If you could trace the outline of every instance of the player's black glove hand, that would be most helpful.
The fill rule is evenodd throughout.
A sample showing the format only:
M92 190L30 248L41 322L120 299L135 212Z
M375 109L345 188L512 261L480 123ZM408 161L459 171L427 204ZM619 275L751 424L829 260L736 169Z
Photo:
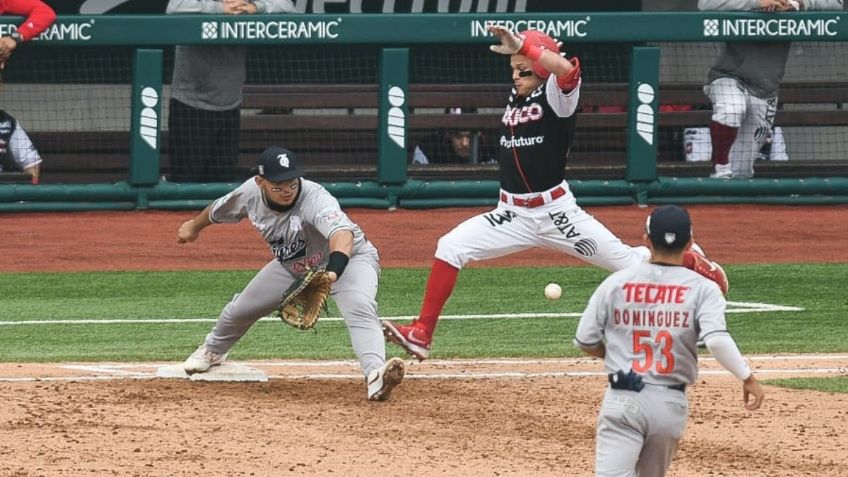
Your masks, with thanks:
M637 374L632 369L626 373L622 370L619 370L615 373L608 375L611 388L615 389L635 391L636 392L640 392L645 386L641 375Z

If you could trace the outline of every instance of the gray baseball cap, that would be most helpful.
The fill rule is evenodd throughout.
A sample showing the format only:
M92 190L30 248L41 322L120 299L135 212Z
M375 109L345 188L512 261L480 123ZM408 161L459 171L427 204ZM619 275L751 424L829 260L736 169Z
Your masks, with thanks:
M288 180L304 176L303 174L297 167L294 154L289 150L278 146L271 146L264 150L260 156L257 168L258 175L269 181L279 182Z
M687 211L681 207L674 205L666 205L655 208L646 220L646 232L650 238L652 244L656 247L673 250L680 249L688 242L692 235L692 226L690 217Z

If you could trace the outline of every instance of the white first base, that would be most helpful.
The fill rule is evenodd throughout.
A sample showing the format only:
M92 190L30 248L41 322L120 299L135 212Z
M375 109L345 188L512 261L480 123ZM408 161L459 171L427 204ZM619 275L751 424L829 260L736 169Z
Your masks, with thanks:
M162 378L168 378L189 379L193 381L228 381L251 382L268 382L268 377L263 371L236 363L226 362L218 366L214 366L204 373L197 373L190 375L185 372L182 364L162 366L157 369L156 376Z

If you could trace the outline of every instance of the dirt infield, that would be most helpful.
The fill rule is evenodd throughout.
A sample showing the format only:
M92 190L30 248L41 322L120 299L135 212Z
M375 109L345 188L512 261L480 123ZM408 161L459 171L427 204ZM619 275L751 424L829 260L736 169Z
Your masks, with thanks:
M366 403L363 384L353 365L260 363L273 378L267 383L203 383L149 378L151 373L70 368L53 365L0 364L0 476L107 475L167 476L386 475L546 475L592 476L595 419L603 389L598 360L489 361L431 362L409 366L408 378L387 403ZM670 476L843 476L848 465L848 441L843 432L848 418L848 396L767 387L765 408L753 414L743 410L739 383L724 375L710 373L715 364L704 360L700 382L689 390L691 410L688 429ZM258 268L268 260L267 248L248 224L210 227L196 244L176 245L176 229L192 212L131 212L123 213L25 214L0 215L0 271L151 270ZM722 263L847 262L848 207L702 207L691 207L697 241ZM482 209L444 209L430 212L353 210L349 212L380 250L384 267L428 266L439 235ZM766 377L786 375L846 375L845 355L755 359L755 367ZM647 210L631 206L589 209L627 242L638 242ZM530 251L485 265L578 265L576 261L544 251Z

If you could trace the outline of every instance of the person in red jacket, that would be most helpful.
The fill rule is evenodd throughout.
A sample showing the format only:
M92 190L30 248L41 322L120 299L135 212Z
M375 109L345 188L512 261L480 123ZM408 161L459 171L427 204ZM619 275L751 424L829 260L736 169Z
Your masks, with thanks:
M41 0L0 0L0 15L17 15L26 17L23 23L18 25L17 29L6 35L0 37L0 71L4 68L13 51L22 43L30 40L52 25L56 18L54 10Z

